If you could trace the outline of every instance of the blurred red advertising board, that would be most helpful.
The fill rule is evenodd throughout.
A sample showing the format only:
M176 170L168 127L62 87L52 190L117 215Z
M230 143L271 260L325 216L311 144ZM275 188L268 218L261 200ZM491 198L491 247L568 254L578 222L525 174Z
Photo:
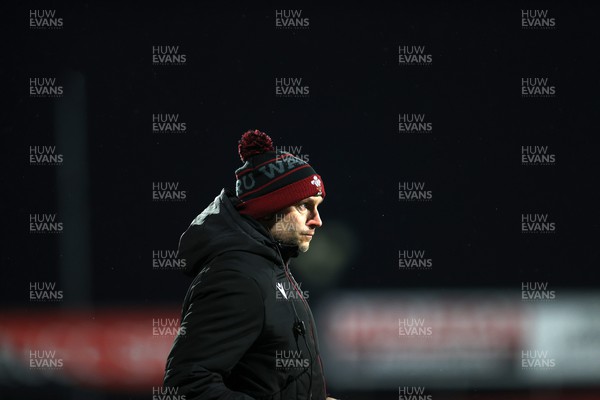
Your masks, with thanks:
M21 309L0 313L0 340L3 354L2 363L9 364L2 379L25 385L43 381L49 381L72 385L131 391L149 391L150 387L161 385L167 356L179 327L180 310L170 309L118 309L95 311L63 311L51 309L42 312Z

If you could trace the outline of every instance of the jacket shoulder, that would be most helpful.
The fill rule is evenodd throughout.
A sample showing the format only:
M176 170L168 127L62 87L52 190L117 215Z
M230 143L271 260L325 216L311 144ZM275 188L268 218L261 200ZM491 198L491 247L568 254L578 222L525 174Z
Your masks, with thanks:
M261 287L266 289L271 286L275 276L275 269L280 268L275 263L258 254L242 251L229 251L215 257L204 267L212 272L234 272L253 280Z

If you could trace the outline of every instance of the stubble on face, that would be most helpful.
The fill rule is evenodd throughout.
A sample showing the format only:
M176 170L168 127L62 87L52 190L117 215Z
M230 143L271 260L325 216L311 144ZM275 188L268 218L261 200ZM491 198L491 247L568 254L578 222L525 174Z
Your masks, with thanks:
M295 210L291 208L275 215L275 222L270 229L272 236L277 240L285 244L296 246L298 247L299 251L304 252L308 251L312 237L309 230L300 219Z
M272 217L271 224L268 228L275 239L286 244L297 246L300 252L307 252L316 229L322 225L321 219L317 210L318 205L324 200L321 197L313 196L283 210Z

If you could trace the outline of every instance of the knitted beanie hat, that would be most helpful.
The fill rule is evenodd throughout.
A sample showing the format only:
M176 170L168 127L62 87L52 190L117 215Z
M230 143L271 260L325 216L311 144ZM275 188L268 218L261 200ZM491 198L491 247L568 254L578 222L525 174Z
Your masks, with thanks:
M235 171L236 179L236 195L242 201L237 207L239 212L257 219L270 215L297 203L305 198L313 196L320 196L325 197L325 189L321 178L307 162L287 152L275 151L272 140L268 135L258 130L249 130L242 135L238 145L238 152L244 165Z

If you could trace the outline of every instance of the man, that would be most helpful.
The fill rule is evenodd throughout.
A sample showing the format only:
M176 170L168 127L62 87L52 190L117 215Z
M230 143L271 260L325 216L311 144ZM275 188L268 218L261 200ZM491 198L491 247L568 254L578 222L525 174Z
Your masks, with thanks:
M300 399L326 400L326 390L315 324L309 305L287 266L291 258L308 250L316 229L322 225L318 209L325 196L325 189L321 178L308 163L288 153L275 152L270 136L256 130L244 133L237 148L244 165L236 171L236 195L224 189L218 197L195 219L180 239L178 256L186 261L186 272L195 277L184 300L180 333L175 340L167 361L164 385L176 388L178 395L186 395L186 400L207 399Z

